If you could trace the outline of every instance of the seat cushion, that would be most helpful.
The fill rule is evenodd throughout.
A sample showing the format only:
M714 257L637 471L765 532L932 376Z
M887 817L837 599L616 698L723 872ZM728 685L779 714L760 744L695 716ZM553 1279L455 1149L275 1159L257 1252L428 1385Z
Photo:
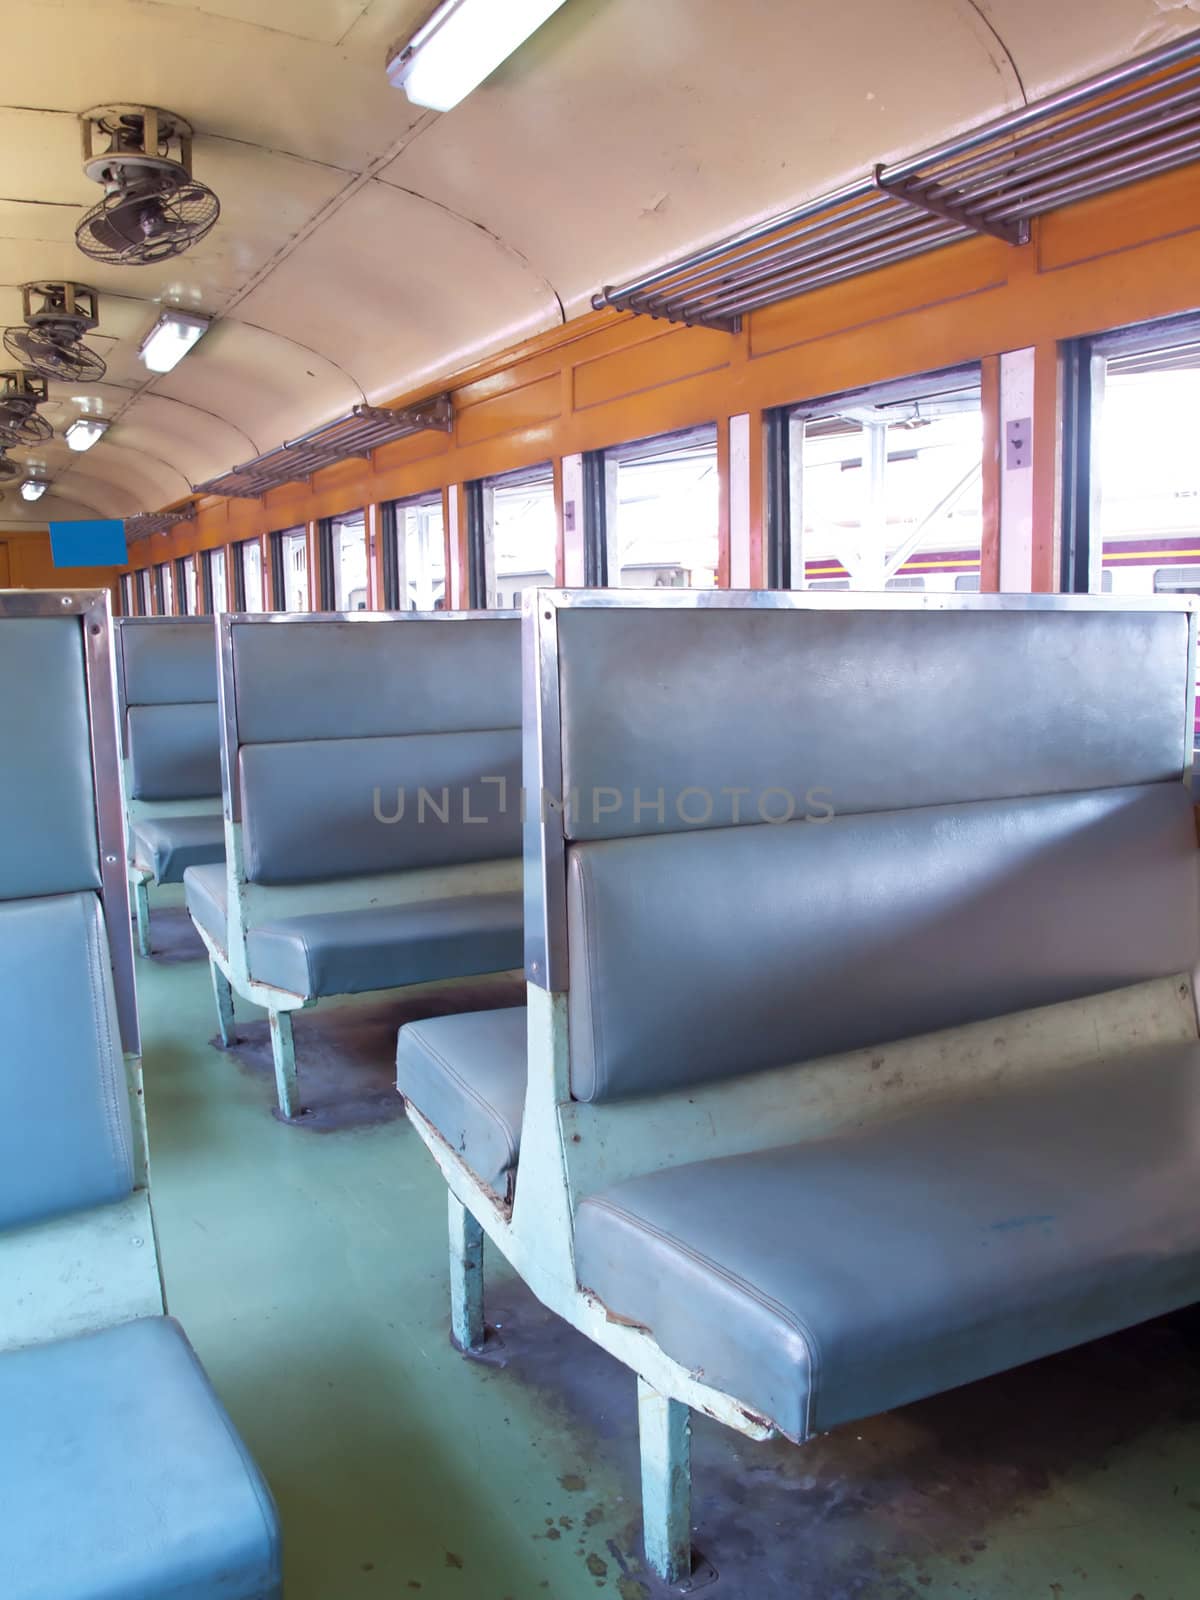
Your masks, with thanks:
M582 1201L576 1219L577 1276L612 1312L649 1328L669 1355L798 1439L1087 1341L1200 1299L1200 1045L1180 1044L1150 1048L1119 1060L1050 1076L1033 1085L940 1104L853 1132L779 1149L681 1166L625 1182Z
M4 1600L214 1600L273 1600L281 1591L278 1523L269 1490L249 1457L180 1328L172 1319L157 1317L0 1355L0 1504L4 1505Z
M110 955L98 895L85 893L0 903L0 1017L4 1026L0 1053L0 1229L25 1226L58 1215L119 1201L133 1188L133 1146L126 1079L117 1024ZM6 1291L0 1282L0 1308Z
M519 1152L527 1074L525 1006L444 1016L407 1024L399 1033L397 1053L397 1088L407 1101L428 1120L482 1182L506 1202L511 1201Z
M469 895L434 901L284 917L249 930L247 938L248 964L252 979L290 993L311 997L364 992L436 980L508 970L523 964L523 912L521 892L499 894Z
M185 870L192 866L223 863L225 855L224 823L221 814L194 814L141 819L131 824L131 853L134 864L151 872L156 883L182 883Z
M224 951L227 945L227 878L224 860L218 863L187 867L183 876L186 906L195 924L201 929Z

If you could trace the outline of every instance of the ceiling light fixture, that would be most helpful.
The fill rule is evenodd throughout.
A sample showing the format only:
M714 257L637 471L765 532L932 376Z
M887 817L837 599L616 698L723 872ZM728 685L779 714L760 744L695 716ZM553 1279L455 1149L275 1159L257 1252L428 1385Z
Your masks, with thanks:
M413 103L446 112L468 95L549 18L564 0L471 0L446 0L409 42L392 54L387 63L387 76L393 87L403 88Z
M156 323L139 346L139 355L149 370L156 373L170 372L206 333L213 319L209 316L170 309L163 312Z
M21 496L25 501L32 502L38 501L50 485L44 480L29 478L24 481L20 487Z
M71 423L65 431L64 437L69 448L76 452L84 452L98 442L110 425L106 419L80 417Z

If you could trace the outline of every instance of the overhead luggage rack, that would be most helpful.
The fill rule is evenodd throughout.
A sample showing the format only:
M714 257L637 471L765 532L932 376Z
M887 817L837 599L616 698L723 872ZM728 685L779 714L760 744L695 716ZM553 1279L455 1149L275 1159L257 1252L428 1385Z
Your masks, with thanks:
M594 308L612 307L671 321L737 331L749 312L981 233L993 235L1016 247L1028 241L1030 220L1048 211L1193 162L1200 156L1200 30L1014 112L1005 114L902 162L877 166L871 174L614 288L606 287L592 298Z
M283 484L312 476L315 472L349 458L366 456L381 446L423 430L451 431L454 413L449 396L445 395L405 408L395 409L359 404L352 411L196 487L199 493L256 499Z
M172 512L164 511L151 513L139 513L125 519L126 534L129 539L136 540L167 531L182 522L191 520L193 512L187 511Z

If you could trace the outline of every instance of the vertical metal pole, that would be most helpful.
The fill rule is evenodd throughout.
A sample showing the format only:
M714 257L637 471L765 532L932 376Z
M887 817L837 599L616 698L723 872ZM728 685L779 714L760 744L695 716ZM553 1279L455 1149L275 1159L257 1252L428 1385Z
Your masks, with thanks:
M214 960L210 960L210 970L222 1044L224 1048L230 1048L236 1041L232 985Z
M483 1232L478 1222L453 1193L448 1192L448 1208L450 1259L451 1332L454 1344L462 1351L477 1351L483 1348L485 1337L483 1298Z
M645 1553L648 1564L668 1583L679 1583L691 1573L691 1524L690 1410L685 1404L664 1397L638 1376L638 1405Z
M151 950L150 915L148 900L148 885L144 879L138 879L134 885L134 898L139 954L144 957L149 957Z
M291 1013L272 1010L268 1013L279 1108L284 1117L290 1120L298 1111L298 1088Z

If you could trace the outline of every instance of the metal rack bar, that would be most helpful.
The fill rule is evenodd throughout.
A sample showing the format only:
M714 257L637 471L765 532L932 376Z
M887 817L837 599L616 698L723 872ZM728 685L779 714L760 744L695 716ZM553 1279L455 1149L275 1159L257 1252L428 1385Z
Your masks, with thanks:
M616 287L604 287L591 303L686 323L735 330L745 313L979 233L993 234L1017 247L1028 240L1030 219L1055 209L1200 160L1200 29L1014 112L1004 114L898 163L877 166L873 174L750 226Z
M453 410L449 395L442 395L406 408L394 409L359 404L351 412L295 438L196 487L198 492L242 498L260 498L271 489L295 480L312 476L315 472L346 459L365 456L385 444L424 430L450 431L453 425Z

